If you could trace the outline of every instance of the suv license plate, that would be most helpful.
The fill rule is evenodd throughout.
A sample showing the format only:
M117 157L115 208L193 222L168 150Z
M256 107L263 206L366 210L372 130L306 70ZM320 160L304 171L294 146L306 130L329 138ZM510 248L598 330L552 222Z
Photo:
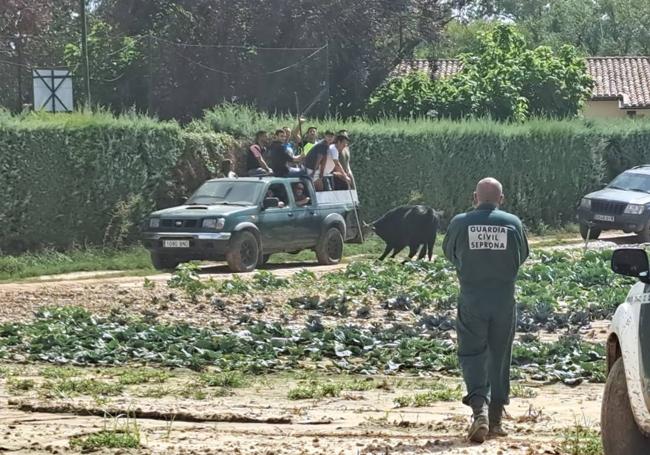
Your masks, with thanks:
M166 248L189 248L190 246L190 241L188 240L163 240L163 247Z
M597 214L593 216L594 220L602 221L613 222L615 221L615 217L613 216L603 215Z

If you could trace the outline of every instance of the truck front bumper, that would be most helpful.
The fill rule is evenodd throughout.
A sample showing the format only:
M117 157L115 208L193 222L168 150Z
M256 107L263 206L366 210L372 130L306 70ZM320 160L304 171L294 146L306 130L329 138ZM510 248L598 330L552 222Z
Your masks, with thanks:
M648 213L636 214L606 215L601 215L594 213L589 210L580 208L577 217L580 223L591 225L594 228L602 230L622 230L627 233L637 233L647 229L649 222L649 217Z
M220 259L224 257L229 246L231 236L231 232L210 233L212 232L144 232L142 236L142 242L145 248L151 251L173 256L185 260L211 260Z

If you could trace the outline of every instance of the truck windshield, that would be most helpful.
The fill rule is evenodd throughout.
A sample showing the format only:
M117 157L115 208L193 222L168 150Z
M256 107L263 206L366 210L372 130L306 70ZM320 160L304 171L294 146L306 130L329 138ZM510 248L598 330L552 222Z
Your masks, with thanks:
M650 175L632 172L624 172L615 178L608 186L608 188L650 193Z
M205 182L188 200L185 204L192 205L255 205L259 199L263 186L263 182L230 181L221 180Z

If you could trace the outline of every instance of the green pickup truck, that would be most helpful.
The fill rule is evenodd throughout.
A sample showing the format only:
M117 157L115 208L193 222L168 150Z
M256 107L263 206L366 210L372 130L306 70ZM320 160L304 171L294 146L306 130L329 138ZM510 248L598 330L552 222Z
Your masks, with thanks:
M283 252L296 253L306 249L313 249L320 264L336 264L341 260L344 242L360 244L362 236L355 210L358 206L358 198L355 190L315 192L312 183L305 179L271 177L215 178L206 182L182 205L151 213L142 226L143 245L150 251L153 265L158 270L172 269L182 262L193 260L226 260L232 272L249 272L268 261L271 254ZM303 205L298 204L294 195L301 183L304 189Z

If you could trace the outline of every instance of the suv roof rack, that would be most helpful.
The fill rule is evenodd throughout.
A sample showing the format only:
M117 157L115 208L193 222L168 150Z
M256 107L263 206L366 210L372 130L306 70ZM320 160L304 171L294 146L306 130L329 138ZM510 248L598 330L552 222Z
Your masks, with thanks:
M644 165L638 165L631 168L633 169L646 168L650 168L650 164L642 164Z

